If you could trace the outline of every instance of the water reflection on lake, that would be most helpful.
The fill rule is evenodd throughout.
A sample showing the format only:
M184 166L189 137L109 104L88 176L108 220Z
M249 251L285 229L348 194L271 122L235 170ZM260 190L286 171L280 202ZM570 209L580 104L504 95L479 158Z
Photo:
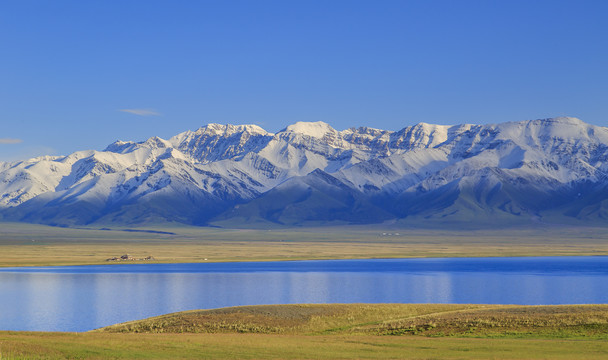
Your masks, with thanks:
M408 303L575 304L590 303L608 303L608 257L553 257L547 258L421 259L315 261L256 263L154 264L0 269L0 330L84 331L116 323L184 310L260 304L313 303L376 303L385 302Z

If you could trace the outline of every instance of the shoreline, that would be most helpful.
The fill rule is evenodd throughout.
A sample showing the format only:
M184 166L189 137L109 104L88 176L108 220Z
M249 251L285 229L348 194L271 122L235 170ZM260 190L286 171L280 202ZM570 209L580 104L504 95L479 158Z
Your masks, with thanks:
M417 257L366 257L348 258L344 257L326 258L310 258L288 259L260 259L220 260L209 260L192 262L186 261L181 261L177 262L149 260L135 261L110 262L76 263L37 265L16 265L12 266L0 264L0 272L7 269L42 268L98 266L137 265L157 265L198 264L245 263L287 262L312 261L338 261L361 260L404 260L427 259L494 259L501 258L505 259L520 258L563 258L586 257L608 257L608 254L577 254L573 255L537 255L489 256L467 256Z
M302 328L302 324L288 323L281 323L281 319L298 319L305 322L315 317L327 317L338 318L349 315L340 321L351 323L349 329L362 330L356 326L365 325L365 331L369 332L369 325L385 325L389 323L417 320L432 322L434 316L441 317L450 316L453 321L464 321L460 326L469 326L471 321L480 322L473 315L480 317L496 317L496 312L503 311L521 316L520 320L528 324L533 316L544 317L542 325L546 328L548 319L555 321L564 321L558 317L571 314L567 321L585 316L589 312L593 312L592 326L601 324L608 330L608 303L574 304L546 304L524 305L520 304L432 303L299 303L293 304L244 305L215 308L178 311L141 319L128 321L83 331L0 330L0 333L55 334L84 334L108 332L113 333L198 333L206 334L217 333L239 333L286 334L286 330L279 327L269 330L250 325L260 321L267 321L269 316L275 318L281 326L287 326L291 333L300 333L308 335L331 334L335 335L341 331L333 330L329 332L325 329ZM251 327L246 331L223 323L227 317L235 323L246 324ZM503 332L508 332L513 324L501 325L493 324L488 329L496 328ZM195 322L204 319L206 328L200 328L196 325L184 329L184 323L193 324L193 318ZM426 331L428 336L452 336L456 334L445 334L436 329L431 332ZM608 331L596 334L603 339L608 339ZM423 332L432 328L417 331L416 335L424 335ZM358 324L362 317L367 317L365 323ZM374 335L396 335L391 332ZM221 328L217 327L213 322L221 322ZM471 335L470 331L459 335ZM234 314L243 315L235 319ZM373 322L368 321L371 315ZM346 330L346 326L339 329Z
M9 223L0 223L0 267L103 265L134 263L187 263L308 260L439 258L455 258L555 256L597 256L608 255L608 228L560 228L489 230L467 230L449 231L445 229L428 230L391 228L390 233L400 235L384 236L388 228L351 226L323 228L257 230L180 227L165 227L150 228L156 232L133 232L86 229L60 228L46 226ZM119 258L124 255L139 258L153 257L155 261L122 261L107 263L108 258Z

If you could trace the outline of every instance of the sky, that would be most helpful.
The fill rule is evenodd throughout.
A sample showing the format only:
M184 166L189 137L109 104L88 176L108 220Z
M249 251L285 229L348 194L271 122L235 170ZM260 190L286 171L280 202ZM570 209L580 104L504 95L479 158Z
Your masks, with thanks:
M0 161L12 161L42 155L66 155L75 151L89 149L101 150L116 140L142 141L154 135L164 138L211 123L256 124L273 133L297 121L325 121L338 130L361 126L395 130L421 122L440 124L493 123L572 115L594 125L608 126L608 1L576 0L439 1L343 0L201 0L197 1L113 0L0 0Z

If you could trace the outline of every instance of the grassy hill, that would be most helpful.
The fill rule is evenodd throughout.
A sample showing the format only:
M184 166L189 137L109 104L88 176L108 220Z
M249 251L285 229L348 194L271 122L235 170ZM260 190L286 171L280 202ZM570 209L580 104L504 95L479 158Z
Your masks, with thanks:
M251 306L182 312L112 326L84 333L0 332L0 359L7 359L474 359L600 359L608 356L608 305L546 306L411 304L333 304L329 305L295 305Z
M573 305L551 306L426 304L425 304L310 304L306 305L282 305L248 306L182 312L110 326L95 331L102 332L133 333L243 333L313 335L333 334L338 335L402 335L492 337L593 338L608 339L608 305Z

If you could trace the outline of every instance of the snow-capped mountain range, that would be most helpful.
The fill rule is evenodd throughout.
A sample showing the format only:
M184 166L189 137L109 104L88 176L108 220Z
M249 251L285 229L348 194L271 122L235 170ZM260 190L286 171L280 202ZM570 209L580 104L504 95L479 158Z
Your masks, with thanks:
M403 221L483 222L501 219L523 221L603 221L608 215L608 128L591 125L574 118L558 118L484 125L434 125L421 123L395 132L364 127L337 131L324 122L298 122L276 133L270 133L255 125L227 125L211 124L179 134L167 140L155 137L142 142L115 142L102 151L79 151L67 156L45 156L17 162L0 163L0 217L6 221L19 221L57 225L120 224L128 225L171 222L199 225L245 226L368 223Z

